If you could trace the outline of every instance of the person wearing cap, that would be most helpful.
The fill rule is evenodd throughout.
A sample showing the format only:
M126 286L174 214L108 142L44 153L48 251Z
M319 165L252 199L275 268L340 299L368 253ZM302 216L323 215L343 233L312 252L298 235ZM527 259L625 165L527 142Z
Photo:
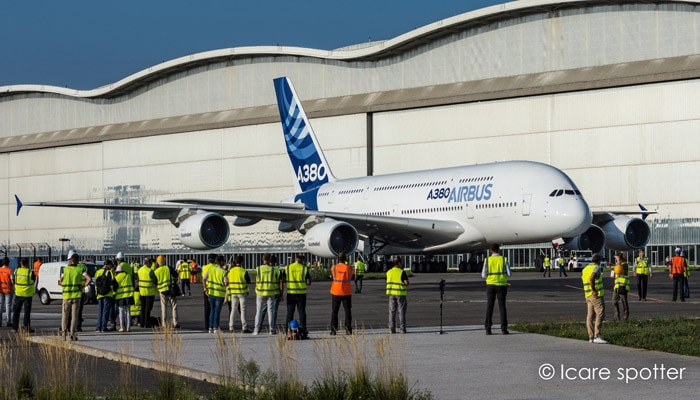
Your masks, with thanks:
M120 264L116 269L115 279L118 285L115 294L115 303L118 309L119 332L130 332L131 318L130 308L134 303L134 291L133 284L129 275Z
M133 270L131 266L132 265L127 262L126 261L123 252L118 252L116 256L115 257L116 265L118 266L122 266L123 270L133 279Z
M401 333L406 333L407 290L409 283L408 278L403 266L401 258L397 256L393 260L394 265L390 270L386 272L386 294L389 300L389 328L391 333L396 333L396 318L398 310L398 326Z
M603 344L608 343L600 336L602 323L605 317L605 309L604 294L602 270L600 266L600 256L594 253L590 263L582 270L582 280L587 306L587 312L586 325L590 343Z
M109 287L109 291L103 294L97 292L98 310L96 332L100 333L108 331L108 321L111 320L112 311L114 308L114 299L116 287L116 282L113 271L114 265L111 260L105 260L103 267L95 272L96 291L99 290L98 285L101 281L102 275L106 278L102 278Z
M88 286L92 279L87 273L87 269L83 264L79 264L79 256L75 251L70 250L68 256L68 264L63 270L58 283L62 288L62 298L63 296L61 327L61 336L66 340L70 334L70 340L74 341L78 340L77 334L80 316L79 311L80 304L82 303L82 296L84 292L84 288Z
M143 328L151 328L150 320L155 298L157 291L157 279L154 272L153 263L150 258L144 258L144 264L139 269L137 273L138 278L137 283L138 290L141 307L139 325Z
M669 276L673 281L673 290L672 301L677 301L678 293L680 290L680 299L683 303L685 300L684 288L685 280L685 275L687 268L687 263L685 259L681 254L682 250L678 247L674 251L675 255L670 259Z

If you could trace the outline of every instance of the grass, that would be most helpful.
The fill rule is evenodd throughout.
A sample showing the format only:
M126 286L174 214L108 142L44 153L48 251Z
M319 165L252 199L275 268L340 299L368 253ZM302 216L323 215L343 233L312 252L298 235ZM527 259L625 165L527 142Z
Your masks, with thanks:
M700 330L700 319L681 317L655 317L650 319L639 319L635 318L625 321L612 321L603 323L602 336L610 343L616 345L700 357L700 343L696 335ZM519 322L513 326L513 330L580 340L588 340L587 330L584 322L555 322L535 323Z
M181 332L166 326L154 333L151 350L157 362L165 366L163 371L157 373L157 388L150 390L139 388L137 372L129 363L130 353L128 346L120 346L121 371L114 376L116 385L100 389L101 393L94 393L85 383L94 379L100 372L95 360L73 350L73 344L56 335L46 344L33 344L26 335L19 335L10 340L0 340L0 374L3 378L0 388L0 399L77 400L102 398L119 400L123 399L142 400L196 400L260 399L264 400L339 399L428 400L433 398L431 393L415 389L403 373L405 364L402 358L404 342L388 335L366 335L363 329L355 329L356 334L315 340L312 348L318 361L312 371L316 377L309 385L301 377L297 341L288 341L282 333L269 342L269 358L275 361L268 370L262 370L256 362L243 358L239 339L234 335L217 334L211 358L218 364L221 385L214 391L205 395L196 394L177 373L183 362L183 346ZM29 363L39 362L45 375L38 378ZM80 365L88 366L87 373L80 373ZM38 354L35 360L31 354Z

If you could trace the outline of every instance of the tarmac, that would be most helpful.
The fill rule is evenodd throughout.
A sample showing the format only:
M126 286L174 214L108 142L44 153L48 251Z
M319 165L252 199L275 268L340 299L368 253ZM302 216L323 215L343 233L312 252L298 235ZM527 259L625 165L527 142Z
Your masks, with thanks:
M269 369L284 377L297 378L309 383L340 371L352 372L357 365L369 367L372 374L384 374L392 370L404 374L410 387L416 390L429 391L436 399L589 399L610 398L619 399L698 398L698 384L700 380L700 358L583 341L516 332L503 336L497 329L492 336L485 335L482 326L449 326L442 329L435 327L410 328L406 334L390 334L385 330L355 330L355 335L330 336L328 331L311 331L310 340L288 341L283 336L257 335L223 332L215 334L192 330L182 330L175 334L141 330L128 333L82 333L78 342L63 342L56 336L31 336L31 341L67 345L75 351L157 370L165 370L191 378L217 383L226 375L236 376L236 359L254 360L263 371Z

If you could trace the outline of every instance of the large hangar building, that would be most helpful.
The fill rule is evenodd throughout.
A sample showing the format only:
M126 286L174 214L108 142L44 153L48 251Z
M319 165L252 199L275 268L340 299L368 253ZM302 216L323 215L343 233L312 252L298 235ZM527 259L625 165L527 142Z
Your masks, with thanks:
M101 211L33 207L15 217L15 192L25 201L70 201L151 203L174 198L200 198L278 201L293 194L291 169L284 147L272 80L280 75L290 77L304 103L335 175L341 178L507 160L532 160L552 164L569 174L594 210L636 210L638 202L659 213L648 218L652 233L650 249L660 261L676 246L682 246L695 264L700 237L700 1L579 1L523 0L497 5L441 20L391 39L331 50L273 46L223 49L195 54L159 64L104 87L87 90L31 85L0 86L0 242L6 251L19 243L46 243L56 247L58 238L70 238L70 246L92 253L140 253L185 251L176 230L168 221L152 219L147 212ZM301 249L301 235L277 232L277 224L264 222L247 228L233 228L224 252L293 251Z

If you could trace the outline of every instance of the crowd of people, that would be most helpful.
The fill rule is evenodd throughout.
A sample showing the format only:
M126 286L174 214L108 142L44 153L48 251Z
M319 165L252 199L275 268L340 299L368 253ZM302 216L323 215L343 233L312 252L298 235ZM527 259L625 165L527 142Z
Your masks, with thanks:
M310 271L311 267L303 254L298 254L290 265L280 266L275 256L265 252L261 264L254 269L254 281L239 255L229 265L223 255L209 254L207 263L200 268L193 260L181 260L173 267L167 265L165 256L160 255L154 260L145 257L142 266L136 262L128 263L120 251L113 260L106 260L92 277L77 252L71 249L59 280L63 300L60 332L64 339L77 340L81 330L84 289L92 284L95 288L98 309L95 333L111 331L130 332L134 324L144 328L168 327L178 329L177 297L192 295L191 283L197 283L200 271L203 285L204 327L212 334L221 330L221 313L225 303L228 307L228 332L262 334L266 320L268 334L278 333L277 317L279 305L286 301L286 315L283 327L289 339L308 339L306 311L307 288L312 284ZM5 256L0 267L0 326L5 313L6 326L31 333L31 308L41 262L39 258L31 268L28 259L22 258L14 272L9 268L10 260ZM336 335L339 329L339 312L342 304L344 312L344 326L346 334L353 334L352 299L354 282L354 294L361 294L365 265L359 257L352 267L342 252L330 270L331 317L329 334ZM628 298L631 271L636 276L639 301L646 301L648 282L653 272L644 250L640 250L632 271L624 253L615 254L615 264L609 263L614 281L613 292L614 318L626 320L630 315ZM512 274L508 260L499 254L500 247L494 244L483 264L482 277L486 281L487 295L485 326L486 334L491 336L492 318L495 302L499 304L501 334L509 334L506 304L508 278ZM581 275L587 306L586 325L591 343L608 343L601 337L600 330L605 314L602 262L599 255L594 254L590 263L584 267ZM388 303L388 328L391 333L406 333L407 290L409 282L401 257L393 257L393 266L385 274ZM673 282L672 302L689 296L688 281L689 274L688 263L680 248L675 248L674 257L667 260L670 278ZM246 317L250 287L255 284L256 309L255 318L251 330ZM160 299L161 313L160 319L151 316L156 296ZM550 271L551 263L548 257L544 259L545 275ZM24 315L21 326L18 320L23 309ZM562 268L564 263L562 258L556 262Z

